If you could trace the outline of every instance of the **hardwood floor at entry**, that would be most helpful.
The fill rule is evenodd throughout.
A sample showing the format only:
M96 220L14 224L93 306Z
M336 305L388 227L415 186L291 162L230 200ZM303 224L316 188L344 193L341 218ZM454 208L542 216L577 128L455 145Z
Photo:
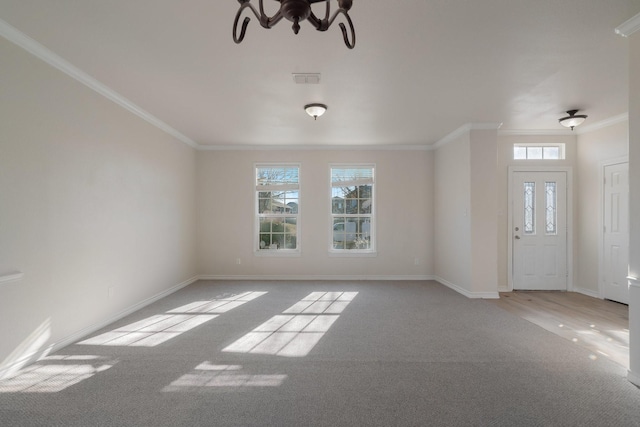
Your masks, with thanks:
M570 292L517 291L506 293L500 293L500 299L495 301L500 307L545 329L588 349L593 353L591 357L605 357L627 368L629 367L629 337L628 306L610 301L590 297L582 294Z

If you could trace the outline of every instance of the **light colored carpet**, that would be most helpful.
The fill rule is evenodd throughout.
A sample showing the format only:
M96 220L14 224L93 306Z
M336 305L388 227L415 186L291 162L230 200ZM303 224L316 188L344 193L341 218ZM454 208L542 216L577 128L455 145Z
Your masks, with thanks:
M93 335L131 328L134 323L198 301L224 300L247 291L267 292L184 332L174 333L157 346L109 345L72 345L31 367L31 373L0 383L0 426L459 426L640 426L640 391L626 380L626 370L614 363L594 357L587 351L497 307L491 302L466 298L434 282L221 282L201 281L142 310ZM306 356L290 357L274 354L221 351L314 292L343 292L359 292Z

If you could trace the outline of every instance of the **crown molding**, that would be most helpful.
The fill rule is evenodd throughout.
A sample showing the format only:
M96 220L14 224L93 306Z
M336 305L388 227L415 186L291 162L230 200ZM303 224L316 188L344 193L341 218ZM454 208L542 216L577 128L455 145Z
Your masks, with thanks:
M245 145L200 145L196 148L200 151L429 151L434 148L429 145L336 145Z
M615 33L623 37L628 37L640 29L640 14L638 14L633 17L622 24L615 29Z
M438 141L429 147L433 150L437 149L447 144L467 133L469 133L473 130L499 130L503 123L468 123L461 126Z
M200 147L197 143L159 119L91 76L64 59L47 48L1 19L0 20L0 35L53 67L59 70L108 99L180 141L194 148Z
M592 132L601 129L624 122L629 120L629 113L624 113L619 115L584 126L577 128L576 133L580 135Z
M516 129L508 130L501 130L498 132L499 136L571 136L576 134L576 132L573 132L568 129Z

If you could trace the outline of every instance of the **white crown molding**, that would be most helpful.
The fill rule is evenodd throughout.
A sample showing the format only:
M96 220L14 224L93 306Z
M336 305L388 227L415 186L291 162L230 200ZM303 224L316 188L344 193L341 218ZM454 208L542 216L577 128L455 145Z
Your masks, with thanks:
M499 136L569 136L577 134L567 129L559 129L555 130L547 129L515 129L511 130L501 130L498 132Z
M25 34L16 29L6 22L0 19L0 35L40 59L120 106L141 118L166 133L172 136L181 142L195 148L200 147L197 143L124 97L110 88L89 75Z
M592 132L601 129L624 122L629 120L629 113L624 113L598 122L590 124L586 126L577 128L576 133L580 135Z
M619 26L615 29L615 33L623 37L628 37L640 29L640 14L638 14L633 17Z
M468 123L461 126L438 141L429 147L433 150L440 148L445 145L453 141L467 133L469 133L473 130L499 130L503 123Z
M428 151L434 149L429 145L338 145L248 145L200 145L196 148L200 151Z
M522 130L514 129L501 130L497 133L501 136L568 136L585 134L624 122L629 120L629 116L627 112L619 115L584 126L579 127L574 131L567 129L520 129Z

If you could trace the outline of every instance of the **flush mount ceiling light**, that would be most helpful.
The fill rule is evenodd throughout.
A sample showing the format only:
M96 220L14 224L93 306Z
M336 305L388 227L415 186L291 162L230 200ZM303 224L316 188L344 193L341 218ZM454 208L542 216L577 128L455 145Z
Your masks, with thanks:
M265 13L263 5L264 0L259 0L259 11L251 4L251 0L238 0L240 7L235 18L233 29L233 38L235 43L241 43L245 36L247 26L250 21L250 17L246 17L243 21L239 37L237 34L238 25L240 17L244 10L249 8L259 21L261 26L268 29L273 28L283 17L294 23L292 27L295 34L298 34L300 27L299 22L307 20L319 31L327 31L336 18L341 14L345 17L350 29L351 41L349 39L346 27L344 23L339 23L343 36L344 42L348 48L353 49L355 45L355 30L351 19L348 14L352 6L353 0L337 0L338 8L332 16L330 12L330 8L331 0L277 0L280 4L280 8L276 14L270 17ZM311 9L311 5L320 2L326 2L326 13L324 19L320 19L315 15Z
M327 109L327 105L316 103L312 103L314 104L309 104L304 107L304 108L308 115L314 118L314 120L317 120L317 117L321 116L325 113Z
M569 128L572 130L577 126L583 123L588 116L586 115L575 115L580 110L569 110L567 112L568 116L559 119L560 124L565 127Z

